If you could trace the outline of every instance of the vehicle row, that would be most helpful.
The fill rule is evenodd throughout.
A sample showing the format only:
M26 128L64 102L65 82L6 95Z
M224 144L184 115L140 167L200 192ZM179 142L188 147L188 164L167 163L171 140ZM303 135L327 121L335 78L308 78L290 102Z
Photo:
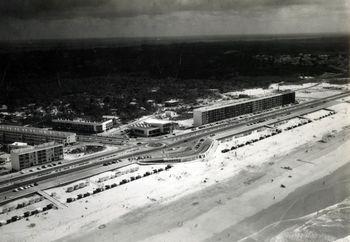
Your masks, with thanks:
M12 190L14 192L16 192L30 188L38 185L38 183L34 182L36 183L28 184L30 185L21 186Z
M115 159L111 160L107 162L103 163L103 166L106 166L118 163L122 162L122 160L118 159Z
M117 187L142 178L142 177L146 177L151 175L154 174L161 172L165 170L168 170L173 167L171 165L167 165L165 168L153 169L152 171L148 171L146 172L142 175L132 176L128 179L124 179L122 180L118 183L107 184L92 190L91 192L87 192L85 193L79 194L75 197L69 197L66 199L66 203L71 203L80 199L85 198L94 194L97 194L104 191Z
M33 172L47 169L48 168L56 167L57 165L61 165L62 163L63 162L59 161L56 163L52 163L45 165L39 166L35 168L27 170L29 171L27 172ZM20 173L23 174L27 173L26 172L22 170Z
M24 215L15 215L8 219L3 221L0 221L0 226L1 226L15 222L22 219L27 218L31 216L33 216L42 212L50 210L50 209L54 208L54 206L53 204L49 204L46 206L41 208L37 208L31 211L27 211L22 214Z
M222 153L226 153L230 151L244 146L249 145L256 142L264 139L278 134L282 132L282 130L278 129L277 129L272 132L272 133L260 136L259 138L252 139L245 142L246 143L241 143L233 146L229 149L226 148L226 149L221 150Z

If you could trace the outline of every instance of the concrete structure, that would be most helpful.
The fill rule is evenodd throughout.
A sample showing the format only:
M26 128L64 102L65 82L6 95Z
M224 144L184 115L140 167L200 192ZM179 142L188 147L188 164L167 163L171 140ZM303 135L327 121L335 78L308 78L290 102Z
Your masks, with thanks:
M173 118L178 116L178 114L176 112L168 110L168 111L165 112L165 116L169 118Z
M179 105L179 100L175 99L172 99L164 102L165 107L175 107Z
M159 128L161 133L164 134L172 133L174 128L175 123L167 120L151 119L149 119L144 122L148 124L149 124L154 127L158 127Z
M114 126L115 125L116 125L120 123L120 118L117 116L109 115L105 115L101 117L105 120L112 120Z
M54 128L55 129L60 130L73 131L81 133L98 133L103 132L112 128L113 126L113 120L107 120L99 122L90 122L82 120L72 120L60 119L56 119L51 121Z
M33 145L45 143L53 141L60 143L64 145L71 144L76 142L76 134L68 132L60 132L43 129L39 128L7 125L0 125L0 142L6 143L19 142L25 142Z
M12 169L18 171L24 168L28 168L34 166L61 160L63 159L63 144L57 144L53 142L43 144L39 145L21 149L11 150L11 159Z
M11 150L22 148L25 148L29 146L27 143L19 142L15 142L13 143L8 145L8 152L11 152Z
M293 103L295 102L295 92L284 92L273 95L265 97L244 101L242 102L230 103L222 105L216 105L194 109L193 114L194 126L198 126L230 118L250 113L253 113L269 109L275 107Z
M151 125L144 122L140 123L138 123L130 126L130 130L132 135L143 137L151 137L158 136L161 134L160 129L159 127L155 127Z
M152 119L150 119L143 122L135 124L130 126L131 134L136 135L134 136L149 137L157 136L163 134L168 134L173 132L174 126L175 123L170 121L164 120Z
M0 164L4 164L10 161L10 154L4 153L0 153Z

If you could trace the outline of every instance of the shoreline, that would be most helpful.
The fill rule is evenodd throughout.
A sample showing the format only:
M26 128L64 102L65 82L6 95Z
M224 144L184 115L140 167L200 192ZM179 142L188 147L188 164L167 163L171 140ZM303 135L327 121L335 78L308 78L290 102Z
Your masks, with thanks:
M252 240L257 241L263 241L272 239L273 236L285 229L282 225L277 229L279 223L288 222L288 220L296 220L291 224L297 224L299 218L306 217L321 210L339 203L350 197L350 180L347 179L350 172L350 162L349 162L328 175L298 188L281 201L244 220L219 234L216 235L206 241L234 241L238 240L243 242ZM279 214L283 214L283 219L279 218ZM248 226L249 230L242 233ZM228 238L227 234L230 234L229 239L224 238ZM258 232L249 233L252 231L256 231ZM288 210L284 209L288 206ZM350 226L348 231L350 234Z
M246 220L280 202L297 189L328 175L349 162L350 138L350 128L348 114L350 107L344 102L333 107L337 114L288 131L227 153L222 153L221 150L233 146L237 140L227 140L219 144L218 150L200 161L175 165L170 170L132 182L70 204L66 209L56 210L31 217L28 221L22 220L0 228L3 241L143 241L180 241L201 241L210 240ZM247 231L241 229L242 237L252 234L262 228L264 224L254 230L252 226L246 226ZM58 194L65 191L63 187L56 188Z
M221 240L235 241L233 237L227 237L226 232L233 230L238 231L242 231L242 227L248 227L244 222L250 219L256 220L256 216L277 206L281 203L283 204L300 189L305 189L318 181L330 176L329 173L319 170L321 176L310 181L303 184L296 184L294 189L286 194L284 198L280 199L276 196L276 201L272 201L272 195L267 200L261 192L261 186L271 186L270 180L283 176L286 180L291 179L286 176L291 172L279 168L279 166L290 163L293 159L301 154L305 154L305 150L313 150L313 152L308 152L306 156L312 156L316 159L320 159L330 151L338 147L340 142L349 146L350 142L345 138L349 136L349 130L343 129L333 140L326 144L329 149L322 149L323 144L317 142L311 146L307 144L297 148L286 155L275 159L275 164L271 167L268 163L263 164L260 168L251 170L244 170L227 181L224 181L178 199L168 204L162 205L151 205L137 209L118 218L106 224L104 229L95 229L79 236L74 235L65 237L57 241L76 241L80 240L89 241L94 241L98 238L103 238L111 240L116 239L119 241L165 241L176 241L180 234L186 238L186 236L195 233L199 226L204 226L201 229L202 236L194 236L182 241L199 241L203 240L212 241L218 238ZM265 208L255 209L253 202L257 199L262 199ZM350 168L349 159L343 163L345 164L330 172L332 174L345 167ZM307 163L294 161L295 169L302 169ZM285 192L279 188L274 187L266 190L270 195L269 191L276 195L279 191ZM213 226L218 226L214 232L211 227L207 228L204 221L208 221L211 225L210 218L212 218ZM244 211L239 214L234 210L238 203L241 209L247 208L247 212ZM224 219L217 220L219 215L225 217L224 211L231 213L231 217ZM250 233L237 233L239 239ZM260 191L260 194L256 195L256 190ZM249 205L242 205L245 201ZM302 170L300 176L304 175ZM236 202L236 206L231 204ZM219 225L221 222L226 224ZM288 160L284 159L289 156ZM245 195L247 198L242 199Z

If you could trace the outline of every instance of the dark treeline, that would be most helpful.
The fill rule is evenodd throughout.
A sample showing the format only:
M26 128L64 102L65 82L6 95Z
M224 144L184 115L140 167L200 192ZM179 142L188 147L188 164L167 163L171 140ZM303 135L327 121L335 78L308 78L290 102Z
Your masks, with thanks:
M169 98L177 97L190 100L202 95L210 88L217 88L221 90L228 90L240 87L265 86L279 78L295 79L298 75L310 75L317 76L326 73L337 73L344 76L349 76L349 44L349 37L329 37L324 38L248 41L223 41L219 42L179 43L164 45L143 45L128 47L107 47L76 49L55 48L42 50L10 51L12 50L0 51L0 104L4 103L14 107L31 102L50 104L53 99L70 99L69 103L74 103L74 97L81 95L89 95L100 98L109 97L114 104L125 106L136 97L144 107L146 99L154 99L159 102ZM150 88L158 87L160 91L150 94ZM283 56L289 56L293 60L281 61ZM307 60L302 55L309 55ZM321 55L327 55L326 59Z

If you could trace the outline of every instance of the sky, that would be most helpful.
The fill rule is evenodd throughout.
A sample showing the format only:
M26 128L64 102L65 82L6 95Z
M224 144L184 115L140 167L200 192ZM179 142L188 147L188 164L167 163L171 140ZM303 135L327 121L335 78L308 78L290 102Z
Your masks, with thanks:
M350 0L1 0L0 5L0 40L29 39L91 38L122 37L151 37L174 36L222 35L263 34L325 33L350 33Z

